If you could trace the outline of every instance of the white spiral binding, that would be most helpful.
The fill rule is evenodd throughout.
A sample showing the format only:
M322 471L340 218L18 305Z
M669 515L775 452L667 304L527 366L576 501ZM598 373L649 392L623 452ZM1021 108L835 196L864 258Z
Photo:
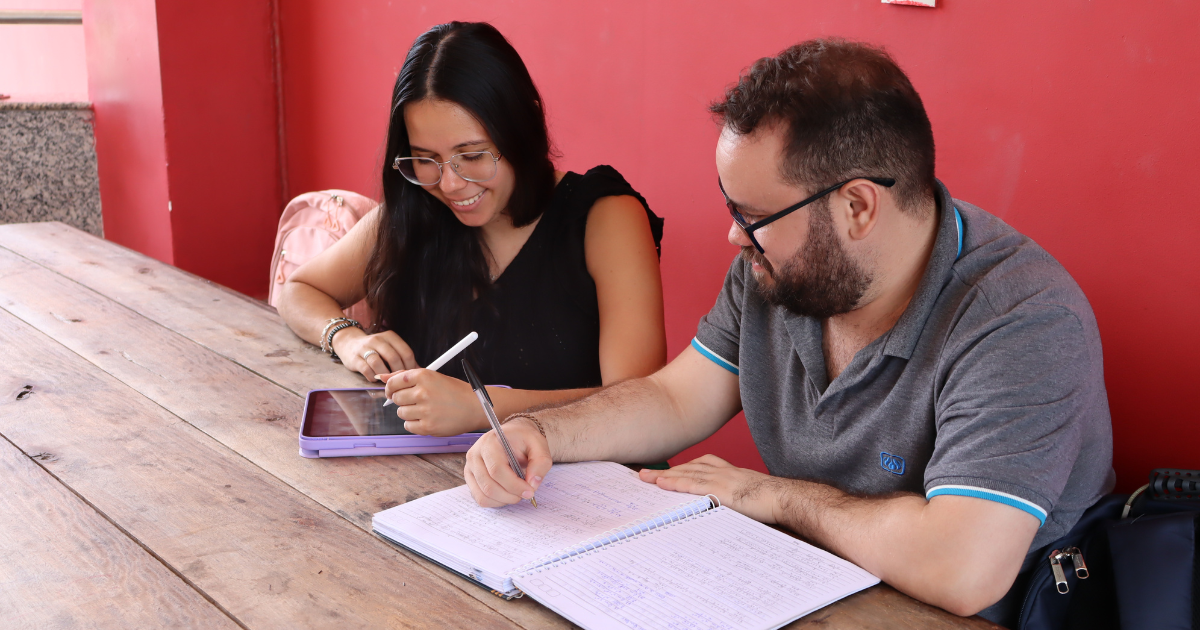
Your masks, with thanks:
M719 498L714 495L704 495L710 500L707 506L687 506L684 511L667 520L667 516L681 508L673 508L661 511L636 524L634 532L624 532L629 526L616 527L587 540L565 553L551 553L518 567L511 575L514 579L547 569L589 554L610 544L617 544L640 537L656 529L679 523L687 519L701 515L721 506Z

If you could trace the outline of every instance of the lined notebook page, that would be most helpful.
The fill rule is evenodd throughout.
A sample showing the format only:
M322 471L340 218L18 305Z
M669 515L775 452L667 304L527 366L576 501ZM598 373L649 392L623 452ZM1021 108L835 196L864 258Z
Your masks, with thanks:
M564 551L601 534L639 522L655 514L707 504L707 498L666 491L640 480L635 472L619 464L605 461L554 465L537 491L538 508L526 501L501 508L482 508L477 505L465 485L427 496L376 514L373 521L375 528L386 535L391 531L403 532L406 536L497 576L506 575L518 567L558 551Z
M590 630L613 628L741 628L758 630L776 628L825 605L877 583L878 579L855 565L722 507L648 533L514 578L517 587L571 621Z

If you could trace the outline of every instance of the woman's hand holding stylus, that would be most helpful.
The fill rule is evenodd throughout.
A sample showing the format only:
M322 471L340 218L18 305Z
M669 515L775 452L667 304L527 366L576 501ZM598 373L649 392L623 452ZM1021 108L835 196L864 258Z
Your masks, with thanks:
M474 431L487 430L488 422L470 386L463 381L428 369L414 369L395 373L386 382L385 395L394 402L397 416L405 421L405 429L413 433L437 436L449 436Z

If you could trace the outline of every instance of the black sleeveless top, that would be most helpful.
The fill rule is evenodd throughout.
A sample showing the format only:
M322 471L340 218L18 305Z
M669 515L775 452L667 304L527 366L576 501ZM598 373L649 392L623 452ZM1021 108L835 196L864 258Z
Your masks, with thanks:
M472 305L472 327L480 336L464 353L484 383L510 386L517 389L550 390L601 386L602 382L599 359L600 326L596 286L586 267L585 244L586 223L590 209L601 197L628 195L637 198L646 209L656 246L660 246L664 221L653 213L643 197L632 188L614 168L602 164L582 175L568 171L557 185L549 205L518 254L496 280L485 304L478 301ZM465 380L458 357L439 371ZM426 365L437 356L416 356L419 365ZM404 339L420 331L395 330Z

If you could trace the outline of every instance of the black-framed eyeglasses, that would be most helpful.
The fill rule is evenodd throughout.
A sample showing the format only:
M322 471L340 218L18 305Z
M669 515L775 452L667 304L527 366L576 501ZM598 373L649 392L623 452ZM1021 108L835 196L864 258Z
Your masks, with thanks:
M823 197L858 179L863 179L884 187L891 187L896 183L894 178L857 177L836 184L778 212L774 213L759 221L751 223L743 216L725 192L719 177L718 183L730 214L735 222L742 228L759 253L765 253L764 249L758 242L753 233L775 221L782 218L795 211L818 200Z
M442 165L450 164L458 176L466 181L479 183L488 181L495 177L497 172L497 162L502 156L486 150L453 154L446 162L439 162L431 158L417 157L395 157L391 168L400 172L408 181L421 186L430 186L438 184L442 177Z

